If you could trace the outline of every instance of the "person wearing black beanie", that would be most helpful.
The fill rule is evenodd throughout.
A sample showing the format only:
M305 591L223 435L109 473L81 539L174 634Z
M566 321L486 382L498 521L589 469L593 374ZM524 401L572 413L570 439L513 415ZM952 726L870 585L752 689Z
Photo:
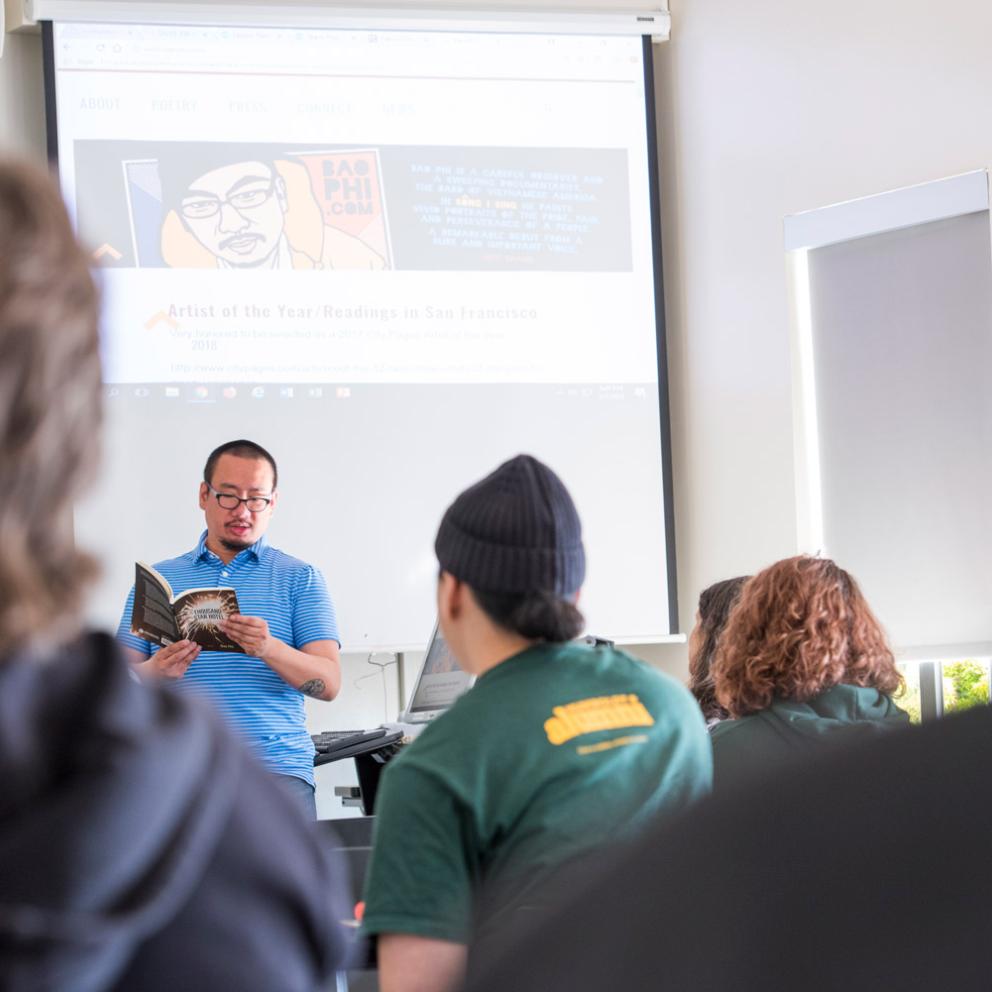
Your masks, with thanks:
M530 455L519 455L461 494L444 514L434 546L442 572L474 590L476 599L493 620L528 640L561 642L578 637L585 623L575 603L585 576L585 556L578 514L571 496L555 472Z
M365 934L377 936L381 992L446 992L459 983L469 954L542 905L551 879L594 857L604 845L633 835L653 815L680 810L710 790L711 753L700 711L685 688L611 646L574 643L584 624L576 602L587 570L580 518L562 479L535 457L520 454L462 493L445 512L437 534L439 628L460 666L476 678L475 686L434 722L385 769L377 797L373 856L366 885Z

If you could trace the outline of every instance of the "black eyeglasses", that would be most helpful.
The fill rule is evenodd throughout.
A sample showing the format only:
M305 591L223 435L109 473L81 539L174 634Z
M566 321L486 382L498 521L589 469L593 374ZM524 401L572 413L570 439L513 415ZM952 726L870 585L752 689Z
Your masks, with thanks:
M180 208L182 213L186 218L195 220L213 217L227 204L240 213L256 209L264 204L272 196L275 186L275 182L270 182L266 185L239 191L226 198L204 196L190 197L183 200Z
M251 513L260 513L267 509L272 501L272 497L254 496L242 498L231 493L217 492L210 484L205 482L209 491L215 498L220 507L227 510L235 510L243 503Z

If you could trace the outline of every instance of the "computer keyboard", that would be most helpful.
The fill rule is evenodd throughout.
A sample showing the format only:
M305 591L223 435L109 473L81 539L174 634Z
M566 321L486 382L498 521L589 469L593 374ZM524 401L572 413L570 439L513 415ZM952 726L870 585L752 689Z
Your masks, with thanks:
M380 727L367 730L352 730L326 731L312 736L315 749L320 754L332 754L344 749L371 742L383 737L387 734L386 728Z

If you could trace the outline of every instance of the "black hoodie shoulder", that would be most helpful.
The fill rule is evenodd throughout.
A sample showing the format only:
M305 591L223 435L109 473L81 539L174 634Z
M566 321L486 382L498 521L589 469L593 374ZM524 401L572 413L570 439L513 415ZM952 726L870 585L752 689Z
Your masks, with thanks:
M87 992L99 989L160 990L309 990L324 984L345 960L347 939L338 921L346 915L345 877L320 846L312 828L209 709L166 689L137 684L110 637L92 634L53 658L14 657L0 662L0 944L0 988L14 992Z

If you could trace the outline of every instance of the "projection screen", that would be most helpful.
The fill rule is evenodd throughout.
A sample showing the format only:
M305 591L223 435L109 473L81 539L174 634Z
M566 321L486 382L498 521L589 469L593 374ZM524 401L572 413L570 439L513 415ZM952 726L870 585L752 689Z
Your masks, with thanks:
M577 499L588 547L588 579L580 600L591 633L631 641L654 641L674 632L675 606L668 412L649 41L638 36L438 31L59 23L45 26L51 139L66 200L85 244L93 251L102 288L106 415L104 455L96 487L76 511L77 540L103 557L104 574L90 607L95 623L116 625L138 559L152 562L190 550L203 528L195 497L205 455L221 441L249 437L272 451L280 465L280 501L268 534L273 544L322 568L337 606L345 650L422 647L432 626L437 568L432 544L441 513L459 491L519 451L534 454L555 468Z

